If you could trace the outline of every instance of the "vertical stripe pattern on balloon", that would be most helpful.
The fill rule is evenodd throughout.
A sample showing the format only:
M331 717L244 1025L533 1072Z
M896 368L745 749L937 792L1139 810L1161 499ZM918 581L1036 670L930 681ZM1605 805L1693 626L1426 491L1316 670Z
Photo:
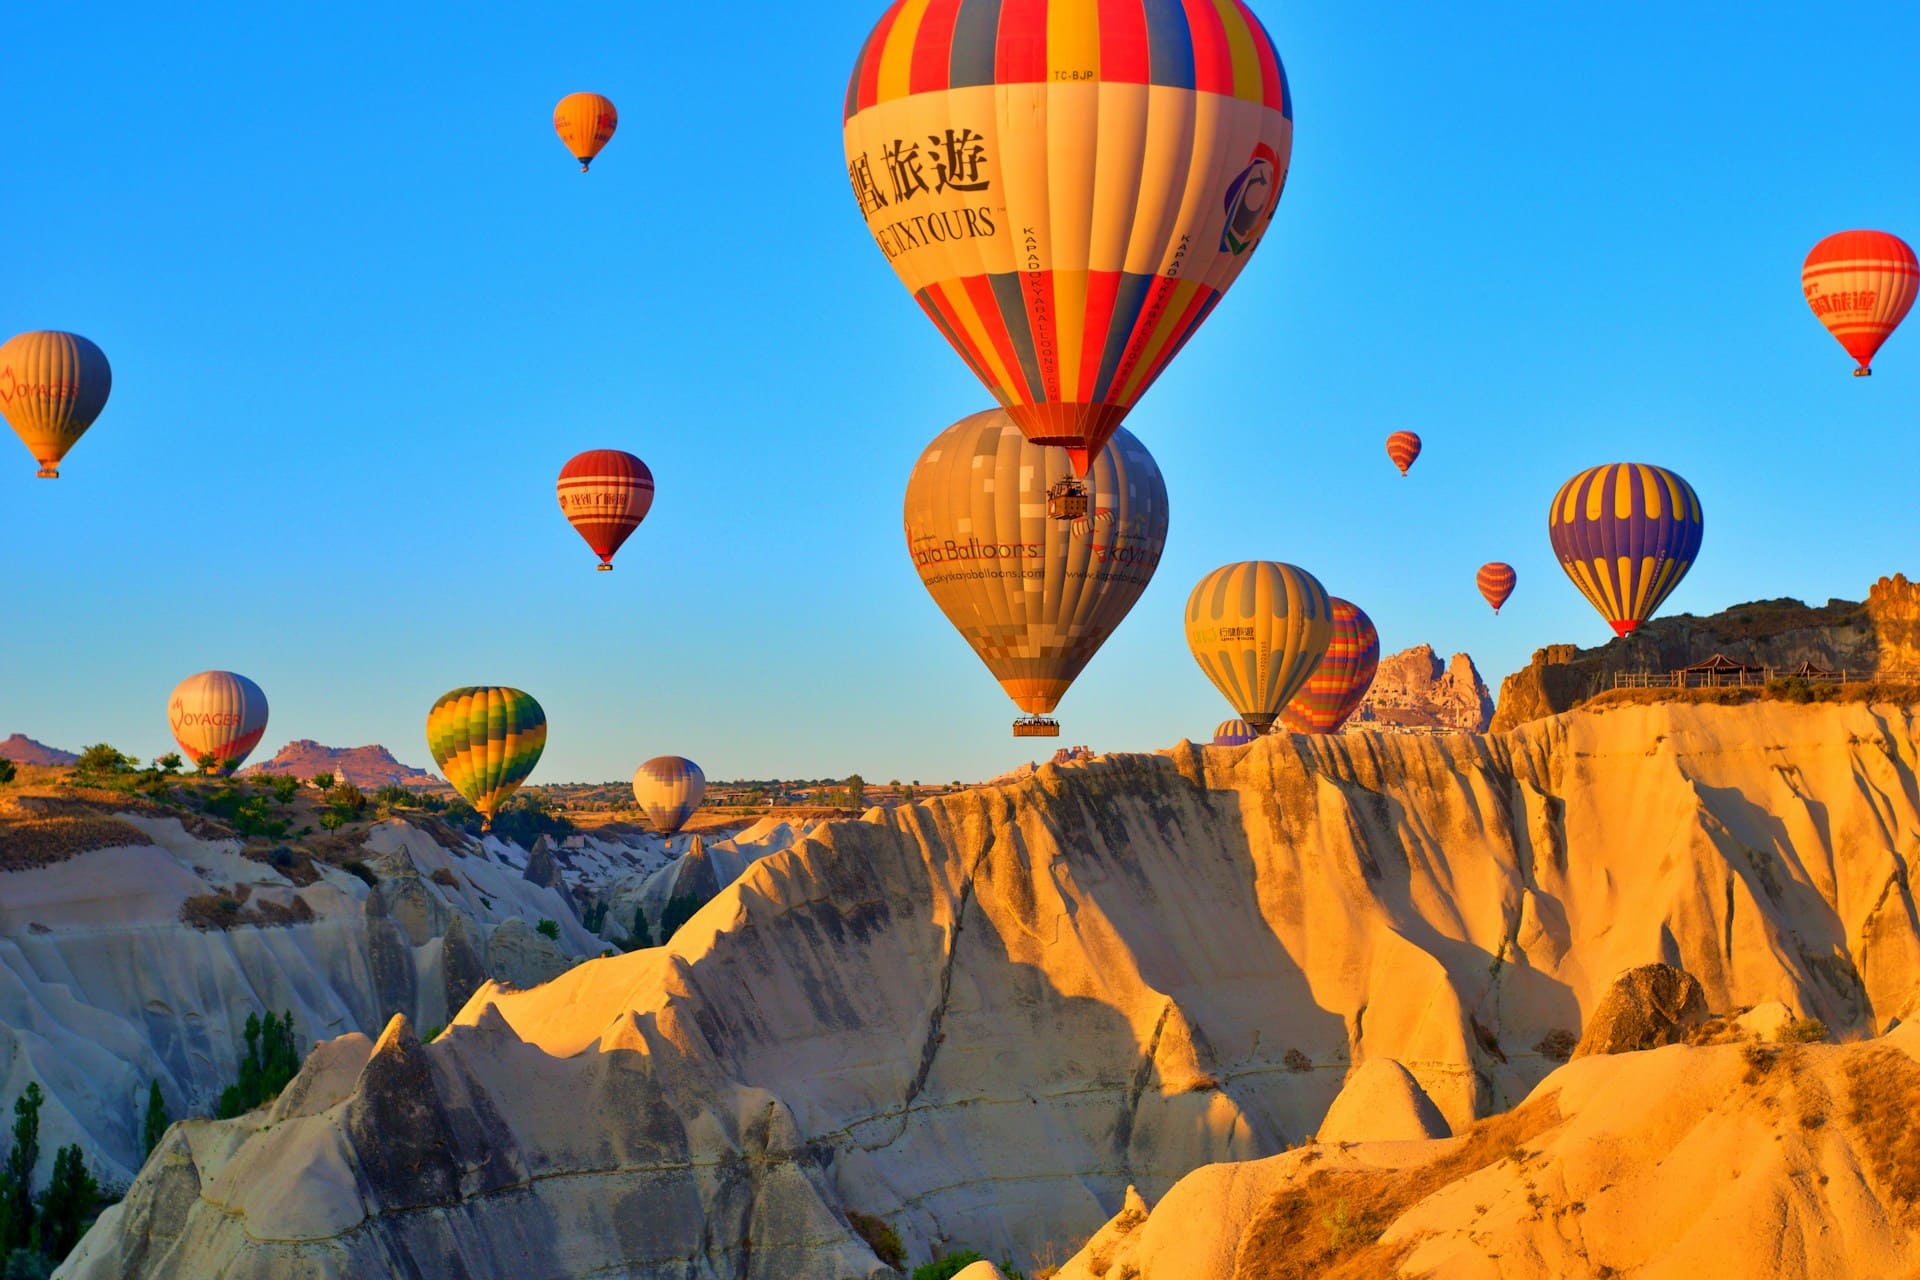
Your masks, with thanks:
M1654 614L1696 561L1703 540L1704 518L1698 495L1684 479L1667 469L1646 464L1616 463L1587 469L1566 482L1554 497L1548 521L1553 549L1567 575L1620 636L1626 636Z
M110 365L99 347L81 335L57 331L32 331L18 334L0 346L0 411L39 464L41 477L57 478L59 463L94 422L106 404L113 383Z
M441 696L432 706L425 724L430 753L450 783L490 823L499 806L528 778L538 763L547 738L547 721L539 704L527 693L504 686L460 687Z
M1307 571L1288 564L1262 561L1226 565L1203 578L1190 595L1185 614L1186 636L1194 658L1240 716L1264 733L1309 680L1333 639L1332 604L1323 586Z
M265 692L253 680L233 672L216 670L199 673L179 682L169 699L169 727L185 758L196 764L209 755L216 761L215 772L232 773L260 743L267 725L269 710Z
M1260 732L1244 719L1234 718L1222 722L1216 727L1212 739L1212 746L1240 746L1251 742L1260 736Z
M1285 706L1280 717L1282 725L1290 732L1328 734L1338 731L1361 706L1377 672L1380 653L1379 634L1368 616L1357 606L1340 598L1332 598L1333 632L1326 651L1304 687Z

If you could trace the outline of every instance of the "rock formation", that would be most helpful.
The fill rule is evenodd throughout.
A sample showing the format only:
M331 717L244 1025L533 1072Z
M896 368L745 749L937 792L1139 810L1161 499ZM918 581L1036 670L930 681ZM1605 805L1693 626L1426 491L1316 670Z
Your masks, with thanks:
M306 779L320 773L331 773L339 780L368 791L391 785L452 792L443 780L428 771L402 764L383 746L373 745L350 748L327 747L311 740L296 740L287 744L269 760L242 770L243 775L291 776Z
M1348 726L1357 729L1388 727L1417 732L1485 732L1494 715L1494 704L1487 686L1467 654L1456 654L1444 666L1430 645L1422 645L1382 658L1372 686Z
M76 754L46 745L19 733L15 733L4 740L0 740L0 759L6 759L18 764L53 766L70 765L79 759Z
M1577 1057L1647 1050L1681 1042L1687 1034L1706 1022L1710 1011L1698 980L1669 964L1655 963L1631 968L1614 981L1587 1022L1583 1035L1572 1056Z
M1920 731L1913 709L1880 704L1609 706L1490 737L1358 734L1102 758L891 810L880 822L836 822L748 867L663 947L583 964L530 991L483 986L439 1041L421 1046L406 1026L326 1047L277 1107L233 1122L181 1124L68 1269L73 1277L481 1276L838 1280L887 1274L845 1217L850 1209L890 1222L915 1263L965 1247L1022 1265L1088 1237L1138 1192L1151 1202L1200 1165L1273 1156L1318 1130L1353 1067L1398 1061L1455 1133L1526 1098L1560 1061L1530 1047L1579 1033L1625 969L1662 962L1692 974L1717 1012L1776 1001L1847 1036L1869 1035L1920 1007L1920 924L1906 890L1906 860L1920 822ZM1675 1048L1581 1059L1558 1071L1551 1101L1502 1117L1497 1156L1552 1147L1553 1233L1579 1198L1590 1215L1553 1244L1526 1199L1537 1156L1462 1182L1446 1213L1417 1219L1443 1262L1467 1253L1468 1230L1535 1242L1554 1266L1609 1213L1622 1267L1639 1247L1701 1245L1710 1196L1725 1191L1758 1220L1804 1231L1859 1179L1819 1188L1787 1170L1839 1171L1843 1098L1849 1050L1813 1048L1775 1068L1777 1114L1826 1117L1825 1133L1787 1123L1781 1144L1742 1145L1756 1112L1724 1112L1726 1166L1628 1167L1612 1131L1659 1151L1737 1092L1743 1050ZM1321 1149L1317 1169L1393 1168L1488 1141ZM1274 1185L1228 1171L1176 1215L1266 1211Z

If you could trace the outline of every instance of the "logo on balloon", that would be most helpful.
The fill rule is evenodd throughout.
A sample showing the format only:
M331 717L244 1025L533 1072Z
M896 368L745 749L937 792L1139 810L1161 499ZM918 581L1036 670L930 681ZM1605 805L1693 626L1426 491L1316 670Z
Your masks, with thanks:
M1256 145L1251 161L1228 185L1225 199L1226 219L1220 246L1221 252L1238 256L1250 250L1257 241L1277 199L1283 178L1277 155L1269 145L1263 143Z

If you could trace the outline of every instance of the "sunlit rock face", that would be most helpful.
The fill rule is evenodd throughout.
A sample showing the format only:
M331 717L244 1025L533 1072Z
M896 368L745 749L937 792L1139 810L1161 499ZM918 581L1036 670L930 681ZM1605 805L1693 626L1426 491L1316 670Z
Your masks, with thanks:
M1485 732L1494 714L1494 704L1490 692L1467 654L1455 654L1444 664L1430 645L1423 644L1382 658L1373 683L1350 724L1355 731L1382 726L1418 732Z
M1352 1068L1373 1058L1397 1061L1452 1132L1522 1099L1563 1058L1619 973L1655 961L1690 973L1716 1013L1773 1001L1855 1036L1911 1015L1920 992L1920 942L1902 861L1920 827L1914 712L1897 706L1623 706L1545 720L1506 735L1270 737L1250 746L1106 757L820 829L749 866L664 947L584 964L528 992L482 987L438 1043L421 1046L409 1026L328 1047L276 1108L235 1122L181 1125L68 1268L70 1276L419 1276L876 1277L888 1274L847 1222L849 1209L890 1221L916 1263L958 1247L1021 1264L1068 1253L1121 1209L1130 1183L1152 1203L1198 1166L1272 1156L1317 1130Z

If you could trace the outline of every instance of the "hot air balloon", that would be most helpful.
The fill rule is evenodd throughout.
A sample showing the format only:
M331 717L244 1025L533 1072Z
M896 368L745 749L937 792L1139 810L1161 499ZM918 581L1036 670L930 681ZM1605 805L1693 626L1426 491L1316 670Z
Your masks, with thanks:
M1261 733L1244 719L1234 718L1222 722L1217 726L1212 739L1212 746L1238 746L1253 742Z
M1586 469L1564 484L1553 499L1549 522L1551 542L1564 570L1620 637L1627 635L1654 614L1696 560L1703 538L1703 514L1699 499L1689 484L1670 470L1646 464L1618 463Z
M59 478L58 464L100 414L111 392L112 376L107 358L97 345L81 335L58 331L30 331L16 335L0 347L0 410L40 465L39 478Z
M646 761L634 772L632 784L635 797L650 823L661 836L669 837L676 833L699 807L703 799L706 784L703 772L694 762L678 756L661 756Z
M536 768L547 738L547 723L543 710L531 695L508 687L460 687L441 696L432 706L425 723L429 750L449 782L482 816L487 828L499 807Z
M1282 709L1304 688L1332 641L1334 630L1332 604L1322 584L1308 572L1288 564L1260 561L1226 565L1203 578L1190 595L1185 614L1186 637L1195 659L1241 717L1263 733L1271 727Z
M580 453L568 461L560 472L557 489L559 502L563 514L601 560L599 571L611 571L613 555L647 515L654 497L654 480L648 467L640 458L620 450L600 449Z
M1066 447L1077 477L1234 281L1269 226L1287 176L1293 131L1291 91L1269 37L1242 0L1174 4L1161 0L899 0L879 20L854 67L844 105L844 144L853 193L878 247L941 332L1036 444Z
M1803 264L1803 290L1813 313L1858 363L1854 376L1870 376L1873 356L1910 310L1920 287L1920 265L1912 248L1899 238L1884 232L1858 230L1831 234L1814 247Z
M1047 519L1043 496L1068 471L1066 455L1031 443L1006 410L995 409L965 418L936 437L924 450L908 479L903 520L908 549L924 587L1025 715L1013 726L1016 736L1057 736L1059 726L1048 717L1076 677L1134 605L1158 566L1168 528L1168 499L1159 469L1140 441L1121 429L1097 455L1085 478L1091 508L1073 522Z
M169 699L168 711L171 731L182 752L196 763L211 756L214 773L229 774L260 744L268 721L268 702L261 688L253 680L233 672L214 670L192 675L178 684Z
M1285 706L1279 719L1286 730L1298 733L1329 734L1335 732L1358 710L1372 684L1378 667L1381 646L1376 628L1364 611L1346 600L1332 597L1333 633L1325 653L1304 686Z
M1492 607L1496 615L1512 593L1517 581L1517 575L1512 566L1499 562L1491 562L1478 569L1476 576L1476 585L1483 596Z
M1409 431L1397 431L1390 435L1386 442L1386 451L1404 478L1420 454L1422 447L1422 440L1416 433Z
M588 172L592 161L612 137L617 126L617 112L611 100L597 93L581 92L567 95L556 105L554 117L554 127L562 142L580 163L582 173Z

